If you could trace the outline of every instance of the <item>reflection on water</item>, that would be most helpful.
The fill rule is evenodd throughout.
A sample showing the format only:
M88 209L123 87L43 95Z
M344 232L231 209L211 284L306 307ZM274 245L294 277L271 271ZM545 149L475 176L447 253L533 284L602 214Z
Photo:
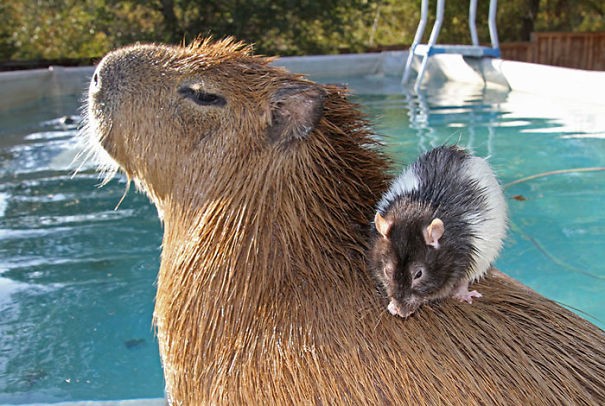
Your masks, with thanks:
M130 192L118 211L113 210L124 192L125 180L117 179L100 189L93 167L85 166L75 177L69 164L79 148L75 137L79 101L77 97L42 101L19 111L0 113L0 350L0 404L44 401L162 397L163 389L162 373L151 325L155 277L159 264L161 230L155 210L143 195ZM604 171L577 172L572 169L602 167L605 162L605 124L593 106L567 105L559 101L490 89L445 85L420 95L405 94L396 79L372 77L347 80L356 97L375 124L389 152L400 166L412 161L421 153L443 143L459 143L488 158L505 185L511 211L511 232L497 267L549 297L591 315L586 318L605 327L605 253L601 237L605 234L605 216L602 211ZM546 175L512 183L536 173Z
M0 302L2 316L0 320L0 404L71 400L158 397L163 396L163 377L151 324L155 275L159 266L161 231L155 210L142 195L131 192L118 211L113 210L125 190L125 181L118 179L99 190L99 180L92 167L85 167L74 177L70 164L79 146L75 136L79 118L62 116L78 112L78 98L58 99L59 113L52 99L41 102L37 107L0 115L0 238ZM21 121L13 118L21 114Z

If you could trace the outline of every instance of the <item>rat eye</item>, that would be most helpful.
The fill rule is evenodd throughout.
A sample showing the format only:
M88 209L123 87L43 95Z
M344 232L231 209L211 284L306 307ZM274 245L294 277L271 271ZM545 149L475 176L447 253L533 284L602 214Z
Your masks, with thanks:
M186 98L191 100L199 105L208 106L216 106L220 107L224 106L226 102L225 98L217 94L207 93L200 90L194 89L188 86L183 86L178 89L179 94Z
M410 274L412 277L411 286L413 289L417 289L421 287L421 285L426 284L426 280L422 278L426 270L425 266L421 264L414 264L409 268Z

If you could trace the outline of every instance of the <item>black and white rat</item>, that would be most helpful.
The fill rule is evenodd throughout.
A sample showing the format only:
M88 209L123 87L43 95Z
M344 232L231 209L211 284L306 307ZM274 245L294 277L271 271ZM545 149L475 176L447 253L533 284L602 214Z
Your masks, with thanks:
M489 268L500 252L507 229L507 206L501 187L486 160L474 156L457 146L440 146L424 154L399 175L378 204L373 226L369 257L370 268L390 300L388 309L392 314L407 318L426 302L451 297L471 303L474 297L482 297L476 290L468 291L469 284L485 275Z

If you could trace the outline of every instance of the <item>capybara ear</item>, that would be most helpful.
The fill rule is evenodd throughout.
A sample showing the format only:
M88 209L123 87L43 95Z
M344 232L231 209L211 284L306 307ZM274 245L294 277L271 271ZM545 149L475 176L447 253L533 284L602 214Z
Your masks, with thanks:
M284 85L275 92L272 98L272 116L271 123L268 129L268 138L273 142L291 141L297 139L304 139L317 125L323 114L324 101L326 96L326 91L321 87L313 83L297 82L292 82Z

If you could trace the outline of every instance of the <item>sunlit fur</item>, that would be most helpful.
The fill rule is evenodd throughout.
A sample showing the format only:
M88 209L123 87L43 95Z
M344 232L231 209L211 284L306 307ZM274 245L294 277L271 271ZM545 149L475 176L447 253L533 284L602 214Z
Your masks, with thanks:
M88 100L84 100L81 112L83 120L78 132L77 142L79 151L73 159L72 165L75 165L75 175L87 164L92 162L96 165L101 181L100 185L103 186L113 178L117 174L120 169L119 165L115 162L111 156L102 148L98 138L94 135L100 133L96 126L96 121L88 119Z
M124 171L145 190L163 215L165 232L154 319L165 373L168 399L176 404L290 405L295 404L391 404L395 405L448 404L602 404L605 400L605 335L600 330L557 305L503 277L491 275L477 287L485 296L471 306L450 300L424 307L408 320L389 315L364 264L367 234L376 202L387 186L387 160L380 152L366 121L338 87L325 86L324 116L308 137L269 143L266 136L273 110L281 107L271 99L284 84L315 85L269 64L269 60L252 55L249 48L230 40L216 42L199 41L188 47L136 45L107 55L98 68L108 92L90 96L89 117L98 139ZM175 88L191 80L227 98L225 108L198 107L180 99Z

